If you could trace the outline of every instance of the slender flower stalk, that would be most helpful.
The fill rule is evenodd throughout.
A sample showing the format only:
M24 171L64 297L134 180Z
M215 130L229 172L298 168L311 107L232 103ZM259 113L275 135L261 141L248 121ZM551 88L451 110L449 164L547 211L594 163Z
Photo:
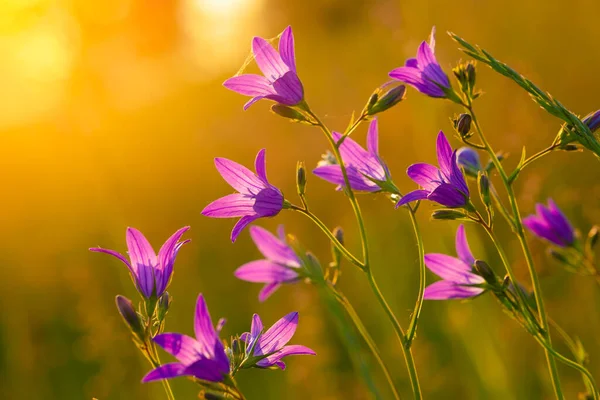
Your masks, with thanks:
M480 126L473 109L470 98L468 101L464 106L471 116L477 133L486 151L490 157L494 166L499 173L504 186L507 192L513 215L513 227L520 243L525 257L529 272L533 285L533 291L538 312L539 321L544 332L544 337L551 347L551 340L548 319L544 304L540 282L533 262L533 258L525 237L522 220L513 187L506 173L495 152L487 140ZM555 394L558 400L564 400L564 395L562 392L558 370L552 353L546 348L546 358L548 365ZM516 284L517 281L511 275L511 280Z
M327 139L337 160L338 165L340 165L345 191L353 209L359 230L361 240L363 257L362 268L367 275L369 283L378 301L384 310L393 327L400 342L409 374L414 396L416 400L422 399L422 395L415 364L410 347L410 343L407 343L405 333L379 288L373 275L370 263L368 241L363 217L348 175L346 165L332 132L327 127L311 109L305 104L305 111L315 120ZM323 224L317 224L327 235L331 234ZM315 222L316 218L310 218Z

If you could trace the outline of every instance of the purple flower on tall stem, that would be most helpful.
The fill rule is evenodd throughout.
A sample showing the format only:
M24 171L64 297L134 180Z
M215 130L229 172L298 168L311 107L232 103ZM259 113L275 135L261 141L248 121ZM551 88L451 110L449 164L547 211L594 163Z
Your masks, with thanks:
M130 261L118 252L98 247L89 249L90 251L106 253L115 257L122 261L128 267L138 291L147 299L153 296L160 297L165 291L172 277L174 263L179 250L182 246L191 240L179 241L182 236L190 227L184 227L175 232L162 246L157 255L148 241L142 233L136 229L129 227L126 232L126 240Z
M460 225L456 234L456 249L458 258L453 257L443 254L426 254L424 260L427 267L434 273L443 279L426 287L424 295L424 299L433 300L460 299L473 297L482 293L485 289L469 285L484 284L486 280L482 277L473 273L473 267L475 260L469 247L466 237L464 226Z
M388 74L392 78L398 80L412 86L420 92L431 97L436 97L441 98L447 96L443 88L452 89L448 78L437 61L434 53L435 43L435 28L433 26L430 37L430 43L423 41L419 47L416 58L411 58L406 61L405 66L394 69Z
M552 199L548 199L548 207L540 203L536 204L536 214L527 217L523 219L523 225L527 227L530 231L539 237L547 240L560 247L569 247L575 242L575 234L574 229L569 221Z
M267 331L263 333L263 325L259 316L254 313L251 326L251 331L243 334L240 339L246 343L248 352L252 350L252 355L256 357L267 356L257 362L256 366L263 368L268 368L274 366L285 369L285 363L280 359L290 355L315 355L316 353L310 348L300 345L286 345L293 336L296 330L298 323L298 312L292 312L282 318L270 327Z
M264 76L253 74L245 74L233 77L225 81L223 85L227 88L238 93L253 97L243 106L245 110L259 100L265 98L285 105L292 106L299 104L304 99L303 87L296 71L294 40L292 29L289 25L282 33L279 42L279 53L264 39L256 36L252 42L252 51L257 64Z
M233 243L243 229L258 218L275 216L283 209L284 196L280 190L268 182L266 171L266 162L265 149L261 149L257 155L255 162L256 174L245 167L233 161L223 158L215 158L215 166L225 181L239 192L225 196L214 201L204 208L202 212L204 216L215 218L232 218L241 217L234 227L231 233L231 239Z
M345 138L339 148L342 159L345 165L350 185L353 190L371 192L381 191L381 187L374 181L386 182L390 177L388 169L379 156L378 143L378 124L377 119L373 119L369 126L367 137L367 151L363 148L355 141L348 137ZM317 167L313 172L317 176L327 181L338 185L338 189L341 189L345 184L340 165L335 164L333 165L325 165ZM344 136L337 132L333 132L333 138L337 142Z
M457 151L453 151L443 132L440 130L437 140L437 154L439 169L432 165L424 163L419 163L411 165L407 170L408 176L416 183L420 185L423 189L412 191L403 196L397 204L398 207L413 201L425 199L436 202L444 206L454 208L463 207L469 203L469 190L464 177L463 173L458 166L457 159Z
M284 283L294 283L300 278L297 269L301 267L301 262L295 252L286 242L282 225L278 230L278 238L265 229L257 226L252 226L250 229L250 234L259 251L264 255L265 259L253 261L245 264L238 268L235 272L235 276L240 279L250 282L266 283L259 295L259 301L264 301Z
M146 382L183 376L193 376L199 379L214 382L220 382L230 371L230 363L218 334L213 325L209 312L202 294L200 294L197 300L194 323L195 338L177 333L166 333L160 334L153 338L154 342L176 358L178 362L165 364L149 372L141 381Z

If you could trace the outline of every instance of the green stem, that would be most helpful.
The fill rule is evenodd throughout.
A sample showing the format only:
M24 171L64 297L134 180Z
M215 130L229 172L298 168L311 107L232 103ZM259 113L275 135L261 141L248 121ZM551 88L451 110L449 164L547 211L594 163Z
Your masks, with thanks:
M419 290L413 313L409 325L406 337L406 345L410 348L415 337L419 319L424 299L424 294L426 282L426 268L424 262L424 245L416 217L416 213L413 209L409 208L409 213L418 248L419 266Z
M548 344L546 337L541 335L535 337L538 342L554 357L563 363L577 370L584 375L587 379L592 390L592 395L594 400L599 400L600 396L593 376L586 368L562 355L555 350L553 348L549 342Z
M375 342L370 335L353 307L347 298L333 287L328 285L328 287L332 292L336 299L343 307L372 353L383 372L393 394L395 399L399 400L400 398L390 373L382 358L378 348Z
M343 246L327 226L314 214L310 211L304 208L299 207L292 204L289 208L292 210L299 212L307 217L320 228L336 247L350 262L358 267L362 270L366 269L365 268L364 264L359 260L349 251Z
M160 367L160 361L156 347L154 342L150 341L146 345L146 351L142 351L154 369ZM175 400L175 398L169 383L167 379L162 379L161 382L167 396L167 400Z
M499 174L507 192L512 211L514 218L514 230L520 242L526 261L533 286L533 290L543 334L549 346L551 346L551 340L547 315L545 309L540 282L534 266L533 259L525 238L522 220L512 185L503 167L482 131L472 107L470 99L467 104L464 105L471 115L475 127L480 139ZM545 350L547 362L555 394L558 400L563 400L564 396L561 388L560 379L555 361L547 347ZM517 287L517 281L513 280L514 285Z
M414 362L410 348L406 346L406 342L404 333L399 323L380 290L377 285L371 270L370 263L368 241L363 217L357 200L349 181L346 168L339 150L339 146L335 141L331 132L323 122L310 109L307 104L304 104L305 110L317 123L325 135L330 145L342 172L344 180L344 188L353 210L357 223L361 240L363 260L361 269L367 273L369 282L379 302L384 309L389 319L393 326L402 347L413 390L414 396L416 400L422 399L422 395ZM346 134L348 134L358 126L356 122ZM362 121L362 116L358 121Z
M367 272L369 283L380 304L386 313L393 326L400 341L412 388L415 400L419 400L422 399L422 395L417 372L411 349L406 340L406 336L401 326L380 290L370 269Z

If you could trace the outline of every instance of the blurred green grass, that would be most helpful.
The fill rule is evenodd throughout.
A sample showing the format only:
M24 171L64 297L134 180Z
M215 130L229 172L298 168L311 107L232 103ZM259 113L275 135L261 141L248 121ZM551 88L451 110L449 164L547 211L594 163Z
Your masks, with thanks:
M245 233L234 246L228 240L233 221L203 219L198 213L208 202L231 191L213 168L212 157L223 156L250 165L258 149L266 147L270 179L293 199L295 160L314 165L327 145L318 132L273 116L264 102L243 113L245 99L220 87L223 80L237 71L248 54L251 36L273 37L289 24L294 27L298 68L310 104L332 128L343 129L353 110L360 110L374 88L387 81L387 72L403 63L436 24L438 59L447 71L463 56L443 33L448 29L478 44L537 83L580 115L599 107L598 51L600 4L594 1L550 2L341 1L335 0L298 2L173 0L149 4L140 0L95 2L10 1L0 5L0 42L6 56L0 72L0 166L3 194L0 264L5 274L0 284L0 394L4 398L85 399L163 399L160 384L139 384L148 367L132 345L114 306L114 295L137 296L124 267L114 260L86 251L94 245L125 251L125 227L138 227L156 247L179 227L190 224L192 243L180 252L170 290L174 298L167 329L191 333L194 298L203 291L214 318L227 317L226 335L246 330L255 311L268 325L289 311L300 311L300 324L294 341L314 348L319 356L290 359L288 371L248 371L240 375L240 384L249 399L361 399L369 397L315 288L301 284L281 289L265 304L257 303L258 286L236 280L232 273L237 266L260 256ZM493 299L487 296L472 302L426 302L413 352L427 399L552 399L542 351L516 324L506 318ZM416 248L407 216L381 197L360 196L372 247L374 272L399 319L406 324L417 292ZM516 189L524 212L532 212L534 203L551 196L582 230L600 221L600 170L590 153L561 154L541 160L519 178ZM496 147L512 154L506 164L515 166L523 144L531 154L549 144L560 126L514 85L481 66L477 80L485 94L477 104L480 121ZM413 162L434 160L434 138L438 130L451 131L449 117L460 110L444 102L428 99L410 90L407 100L380 118L380 149L399 187L406 191L414 187L403 172ZM592 374L600 375L599 293L593 282L564 272L544 255L544 244L531 240L550 315L587 346ZM410 391L397 341L359 271L346 264L340 284L378 343L402 393ZM328 184L309 176L308 193L312 206L330 226L343 225L350 249L359 250L353 217L345 199ZM301 216L284 214L260 224L273 229L281 222L325 263L330 252L324 238ZM427 205L420 214L427 252L453 252L454 223L428 222ZM481 231L468 227L473 252L501 272L498 258ZM501 232L515 270L526 283L527 274L518 243L505 227ZM568 399L584 388L577 372L559 366ZM196 388L184 379L173 383L177 398L193 398ZM383 382L376 364L371 365L378 382ZM356 133L356 140L364 141L364 127Z

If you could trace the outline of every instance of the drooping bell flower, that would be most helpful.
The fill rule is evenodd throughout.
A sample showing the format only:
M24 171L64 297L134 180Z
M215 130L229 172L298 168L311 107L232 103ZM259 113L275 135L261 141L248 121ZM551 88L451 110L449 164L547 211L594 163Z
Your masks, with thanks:
M479 155L477 151L469 147L462 147L457 150L457 160L458 164L462 167L467 175L477 178L479 172L483 171Z
M180 229L171 236L163 245L160 249L157 255L148 241L142 233L136 229L129 227L126 232L126 240L129 256L129 260L119 253L115 251L98 247L88 249L91 251L109 254L120 260L128 267L138 291L147 299L154 295L158 298L163 295L172 277L174 263L179 250L182 246L191 240L179 241L182 236L190 227L185 227Z
M448 78L437 61L434 51L435 47L435 28L433 26L430 37L430 42L423 41L418 49L416 58L411 58L406 61L405 66L394 69L388 74L392 78L398 80L412 86L420 92L431 97L441 98L446 97L444 89L452 89Z
M241 217L234 227L231 233L231 239L233 243L243 229L258 218L275 216L283 209L284 196L280 190L268 182L266 171L266 160L265 149L261 149L257 155L255 162L256 174L245 167L233 161L223 158L215 158L215 165L218 171L226 182L239 192L231 194L218 199L206 206L201 213L205 216L215 218L234 218Z
M379 156L378 143L378 123L376 118L370 123L367 136L367 148L366 150L351 138L346 137L339 148L340 153L346 169L351 188L356 191L375 192L383 190L376 182L386 182L391 178L388 169ZM345 183L340 165L336 164L318 166L313 172L317 176L327 181L338 185L338 189L342 189ZM337 132L333 132L333 137L336 142L340 140L343 136Z
M562 211L558 207L552 199L548 199L548 207L540 203L536 204L536 214L527 217L523 219L523 225L529 229L533 233L537 236L546 240L560 247L570 247L575 241L575 232L573 227Z
M453 151L443 132L440 130L437 140L437 155L439 168L429 164L423 163L412 164L407 170L408 176L416 183L423 188L410 192L403 196L397 204L397 207L413 201L425 199L436 202L444 206L452 208L458 208L466 206L469 202L469 190L462 172L458 166L457 159L457 151Z
M245 74L233 77L225 81L223 85L227 88L241 94L253 97L243 106L245 110L259 100L265 98L287 106L293 106L299 104L304 98L303 86L297 74L296 69L293 29L289 26L282 32L279 42L279 51L275 50L272 45L263 38L255 37L252 42L252 50L255 60L263 75L251 74Z
M467 242L464 226L460 225L456 234L456 250L458 258L443 254L431 253L425 255L424 260L428 269L443 279L426 287L424 295L425 299L432 300L463 299L477 296L485 291L482 288L470 285L484 284L486 279L472 272L475 260Z
M296 282L299 278L298 270L301 266L301 261L292 248L287 244L282 226L278 227L278 238L265 229L257 226L252 226L250 229L250 234L256 246L265 258L247 263L239 267L234 273L237 278L250 282L257 282L265 284L259 295L259 301L264 301L283 284Z
M149 372L142 381L147 382L184 376L192 376L202 380L214 382L221 382L230 371L230 363L218 334L221 326L221 322L216 330L213 324L209 312L202 294L200 294L197 300L194 323L195 338L179 333L166 333L160 334L153 338L154 342L176 358L178 362L164 364Z
M292 312L279 320L263 333L263 325L259 316L254 313L251 326L251 331L241 335L240 339L245 342L247 351L252 351L252 355L256 357L267 356L256 362L255 366L262 368L268 368L273 366L277 366L283 370L286 366L281 358L292 355L317 355L314 351L306 346L298 345L287 345L295 333L298 323L298 312Z

